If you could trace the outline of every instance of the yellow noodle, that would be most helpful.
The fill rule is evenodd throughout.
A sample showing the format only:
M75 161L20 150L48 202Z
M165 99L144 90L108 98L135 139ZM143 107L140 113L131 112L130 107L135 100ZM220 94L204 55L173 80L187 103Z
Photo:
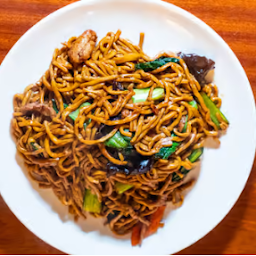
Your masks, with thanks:
M218 94L218 87L213 83L201 85L190 72L184 60L171 53L159 53L157 57L171 57L180 59L178 63L170 62L152 71L136 70L136 64L153 60L143 52L144 33L141 33L138 46L121 37L120 29L116 33L110 32L93 47L90 56L81 63L72 63L70 55L71 49L79 38L71 37L61 48L54 51L50 66L39 81L26 87L23 93L15 95L13 99L14 112L12 122L12 132L15 138L18 152L23 158L31 178L37 182L41 188L51 188L60 201L68 207L70 213L74 215L75 219L79 217L86 218L87 213L84 209L84 199L86 188L95 194L102 205L101 213L90 213L95 217L106 217L112 214L113 218L108 223L110 228L115 234L122 235L129 233L139 223L145 228L150 224L150 218L159 207L171 202L179 206L183 201L182 191L191 186L192 182L184 183L185 175L182 168L190 170L196 165L188 160L193 150L204 147L207 137L212 137L219 143L219 130L226 130L228 125L220 114L215 114L220 126L212 121L210 113L200 93L205 92L218 108L223 103ZM121 143L128 145L127 150L151 163L149 170L145 173L137 173L136 158L129 159L125 149L110 149L108 141L120 135L124 137ZM134 88L139 89L150 88L145 102L133 103ZM172 147L178 145L174 152L166 159L157 158L155 154L161 152L162 148ZM164 88L164 97L160 100L153 100L154 88ZM117 182L130 185L129 189L121 193L117 193ZM198 110L189 104L193 99L198 102ZM42 108L41 112L31 108L31 104ZM127 175L127 171L134 171L133 175ZM80 107L85 102L90 103L86 106Z

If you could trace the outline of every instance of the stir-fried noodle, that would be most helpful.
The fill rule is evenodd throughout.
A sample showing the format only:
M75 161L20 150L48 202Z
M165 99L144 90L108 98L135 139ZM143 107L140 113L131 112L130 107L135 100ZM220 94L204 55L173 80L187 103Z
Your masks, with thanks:
M23 157L31 178L37 182L41 188L51 188L62 203L69 207L69 212L76 217L86 218L87 211L96 217L105 217L111 230L117 234L122 235L135 230L134 237L136 237L136 227L140 239L154 233L161 224L159 219L156 227L152 227L153 218L158 219L158 213L168 202L179 203L183 200L182 193L192 182L184 183L184 177L193 167L196 160L201 156L206 138L210 136L217 139L221 130L226 130L229 122L220 111L221 100L218 96L218 88L212 82L209 74L213 71L214 61L195 55L163 53L152 59L142 51L144 37L142 33L138 46L120 37L121 31L110 32L96 45L97 36L94 31L88 30L78 38L73 37L59 49L55 50L49 68L38 82L25 88L24 93L14 95L14 113L12 123L18 151ZM144 235L140 234L144 229Z

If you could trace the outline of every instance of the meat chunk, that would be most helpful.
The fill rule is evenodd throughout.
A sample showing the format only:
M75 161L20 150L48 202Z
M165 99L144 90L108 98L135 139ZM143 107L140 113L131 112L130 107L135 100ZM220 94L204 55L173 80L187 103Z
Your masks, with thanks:
M123 109L121 112L122 118L123 119L131 115L132 112L131 111L127 109Z
M20 108L20 112L21 112L25 115L27 115L31 113L36 112L41 114L45 116L51 117L55 117L56 115L56 113L53 108L48 106L45 104L40 103L36 102L32 103L30 103Z
M185 126L186 120L187 119L186 116L182 116L182 117L178 125L178 131L181 132L183 131L181 130L183 130Z
M81 63L89 59L94 48L97 40L97 36L95 32L92 30L86 30L83 34L76 39L71 46L71 47L68 52L69 57L71 62L74 63Z

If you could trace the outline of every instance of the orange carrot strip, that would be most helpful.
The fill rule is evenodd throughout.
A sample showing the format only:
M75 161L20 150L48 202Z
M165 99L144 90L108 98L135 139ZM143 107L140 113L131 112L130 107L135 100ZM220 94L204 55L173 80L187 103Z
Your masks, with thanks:
M159 227L159 225L163 217L166 206L162 206L158 208L157 211L154 212L150 217L150 224L147 228L146 232L145 233L145 237L143 238L145 238L155 233Z
M141 236L141 227L142 229L141 223L138 223L138 224L134 226L132 230L131 241L132 246L136 246L140 244Z

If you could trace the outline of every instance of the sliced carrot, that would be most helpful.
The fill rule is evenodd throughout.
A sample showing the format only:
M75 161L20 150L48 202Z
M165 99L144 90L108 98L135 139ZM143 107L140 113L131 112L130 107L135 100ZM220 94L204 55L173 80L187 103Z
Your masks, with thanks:
M145 233L141 231L144 224L140 223L133 227L132 231L131 242L132 246L136 246L140 244L141 244L142 239L147 237L155 233L158 229L158 228L163 226L163 223L162 225L161 221L163 217L166 206L160 206L150 217L150 223L148 227L146 228Z
M159 223L159 228L163 228L164 227L164 223Z
M163 217L166 206L160 206L150 217L150 224L147 228L144 238L145 238L155 233L158 229L161 221Z
M142 226L140 222L139 224L135 225L137 226L134 226L132 230L131 241L132 246L136 246L140 244L141 240L141 230Z

